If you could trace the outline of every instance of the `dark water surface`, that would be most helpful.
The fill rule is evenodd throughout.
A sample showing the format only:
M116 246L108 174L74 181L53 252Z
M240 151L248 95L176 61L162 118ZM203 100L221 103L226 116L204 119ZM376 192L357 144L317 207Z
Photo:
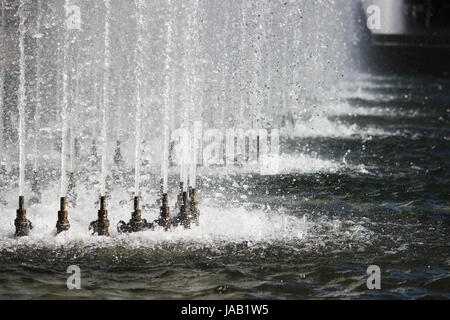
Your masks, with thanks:
M201 226L189 231L178 231L173 235L152 235L151 231L140 237L112 235L113 240L99 244L78 236L56 243L39 228L29 241L12 239L12 224L4 227L0 239L0 299L56 299L65 298L110 299L242 299L381 298L408 299L450 298L450 252L449 248L450 180L450 80L429 77L420 78L367 76L347 83L343 97L335 104L323 107L317 112L326 114L313 121L324 125L310 130L309 134L293 134L283 139L282 151L293 156L280 174L270 176L235 174L231 176L203 177L200 187ZM66 285L68 265L79 265L82 273L82 290L68 290ZM368 290L366 286L368 265L378 265L381 270L381 290ZM14 213L2 208L8 219L13 219ZM54 227L54 215L50 215L49 230ZM298 125L308 127L309 119ZM72 226L82 222L75 217ZM128 210L124 210L123 218L129 217Z

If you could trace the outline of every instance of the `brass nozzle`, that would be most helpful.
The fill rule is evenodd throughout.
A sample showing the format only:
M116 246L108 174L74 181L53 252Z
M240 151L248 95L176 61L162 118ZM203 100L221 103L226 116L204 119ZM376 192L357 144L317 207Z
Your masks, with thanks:
M98 210L98 220L91 222L89 229L94 231L92 233L96 233L100 236L109 236L109 226L110 224L108 218L108 212L106 209L106 202L105 204L106 199L105 196L101 196L100 199L100 210Z
M182 205L181 205L179 214L177 218L177 224L179 224L183 225L186 229L190 228L191 219L191 215L189 201L188 192L182 192Z
M164 193L161 200L160 215L159 219L154 222L161 226L167 231L170 227L171 227L172 223L170 216L170 209L168 203L168 194Z
M60 211L66 211L66 199L65 197L61 197L60 200Z
M136 220L141 220L141 211L139 207L139 198L140 197L136 196L134 198L134 211L132 215L132 218Z
M139 197L135 195L134 200L134 210L132 213L132 218L128 221L130 222L126 223L123 221L119 221L118 225L117 226L118 233L136 232L147 230L153 228L153 225L151 223L147 223L146 219L142 219L141 215L141 211L139 207Z
M197 195L197 190L194 188L190 188L189 193L190 202L189 204L190 208L190 212L192 216L192 221L197 225L199 224L199 220L200 212L198 208Z
M105 196L101 196L100 199L100 207L99 214L100 212L101 211L106 211L106 198Z
M60 201L60 209L58 212L58 219L56 224L57 232L58 234L64 231L67 231L70 227L70 225L68 219L68 213L66 209L66 198L61 196Z
M24 211L25 213L24 204L24 196L19 196L19 210Z
M17 210L16 211L16 218L14 222L16 229L15 236L27 236L32 228L32 224L31 223L26 217L26 211L24 205L24 196L19 196L19 205Z

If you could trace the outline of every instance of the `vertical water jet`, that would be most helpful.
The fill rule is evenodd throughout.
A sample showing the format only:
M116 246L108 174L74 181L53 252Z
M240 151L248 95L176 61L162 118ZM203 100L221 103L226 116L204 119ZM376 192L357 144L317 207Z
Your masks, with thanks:
M5 92L4 87L6 61L4 49L5 43L5 30L6 26L5 7L5 2L1 0L1 6L0 35L0 174L4 175L5 171L4 166L5 155L4 154L6 150L6 145L4 142L4 112L4 96ZM3 196L3 183L4 182L0 181L0 204L7 204Z
M124 170L125 164L122 154L121 141L117 140L113 158L113 160L112 179L115 181L116 185L123 186L124 184L125 174Z
M241 34L241 38L239 50L240 54L240 64L239 66L240 70L239 89L240 87L239 102L239 109L237 123L242 129L248 123L249 119L249 109L247 104L249 101L248 79L249 75L248 69L248 61L247 57L249 49L249 39L248 14L247 1L242 1L240 7L241 21L240 28Z
M107 169L107 158L108 152L107 129L108 125L107 116L107 111L110 106L110 90L111 68L111 36L110 32L111 22L111 0L104 0L105 12L104 39L104 59L103 82L103 90L102 113L101 139L102 145L101 168L101 195L106 196L107 190L107 178L108 174Z
M123 158L121 150L121 143L122 142L118 141L116 143L115 151L113 159L114 160L114 164L118 167L122 167L124 164Z
M24 207L25 170L25 163L26 159L25 155L26 131L26 123L25 119L26 115L25 111L26 103L26 90L25 86L26 84L25 71L26 67L25 58L25 40L26 28L25 23L26 19L25 12L25 2L21 0L19 4L19 49L20 53L19 62L20 69L19 80L18 101L19 117L19 207L16 212L17 214L15 222L16 230L15 236L27 236L32 226L30 222L26 217L26 211Z
M171 0L168 0L168 18L166 24L166 42L164 68L164 83L162 128L163 134L163 149L161 161L161 199L160 216L156 223L161 226L163 226L166 230L171 227L170 212L168 204L168 188L169 154L169 120L170 116L169 111L174 109L173 100L173 92L174 76L171 72L171 61L172 63L171 53L174 45L173 40L173 21L174 11ZM173 66L172 69L176 69Z
M72 171L68 173L67 195L67 197L71 208L75 208L77 205L78 193L77 195L76 188L76 176L75 172Z
M137 18L136 19L136 36L135 57L135 62L136 98L135 123L135 176L134 183L135 181L134 191L135 197L138 197L140 192L140 177L141 155L141 147L142 115L141 111L142 107L143 81L144 57L143 39L144 25L143 13L144 7L144 2L141 0L135 0Z
M60 198L67 196L67 145L69 121L69 56L70 36L69 31L66 24L64 32L63 54L62 67L63 91L63 96L61 116L61 160L60 158L61 164L60 191ZM68 10L68 6L71 0L65 0L65 10Z
M80 48L79 44L80 40L78 37L78 32L75 33L72 43L73 49L75 52L74 61L75 71L74 78L71 83L75 82L75 87L72 91L73 95L72 102L70 108L69 119L70 119L68 128L69 132L69 156L70 154L69 170L67 177L68 181L67 186L67 191L68 203L72 208L76 208L78 195L77 192L77 173L76 160L79 156L79 149L78 140L76 133L78 126L77 122L78 118L75 112L80 108L80 79L82 70L81 69L79 61L80 55ZM78 30L81 26L77 24L70 30Z
M18 13L19 11L19 68L20 66L19 78L18 99L19 121L19 131L18 129L19 137L19 195L24 196L25 180L25 166L26 158L25 154L26 132L26 119L25 121L26 114L25 110L27 102L26 89L26 78L25 74L26 70L25 39L26 31L25 21L26 21L25 1L21 0L19 3Z
M95 139L93 139L92 142L89 155L88 162L91 166L92 167L96 166L100 160L99 157L97 149L97 143Z
M41 0L37 0L36 34L34 36L36 44L36 53L35 62L36 66L35 87L35 100L34 123L33 152L33 171L31 188L32 192L32 196L30 200L31 203L40 203L41 199L41 195L39 183L38 160L39 159L38 154L38 143L40 135L40 121L42 105L41 93L42 71L41 61L42 49L41 39L42 35L40 32L42 19L42 5Z

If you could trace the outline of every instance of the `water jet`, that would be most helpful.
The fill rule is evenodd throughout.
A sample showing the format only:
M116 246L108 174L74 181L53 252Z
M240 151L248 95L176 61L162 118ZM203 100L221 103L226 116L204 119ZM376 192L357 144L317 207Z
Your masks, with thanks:
M68 175L68 180L67 193L69 197L69 201L68 201L71 208L75 208L77 204L77 200L78 196L76 190L76 179L75 172L69 172Z
M115 151L113 159L114 160L114 164L118 167L123 167L124 163L123 157L121 151L121 143L122 142L118 141L116 143Z
M32 198L31 196L30 203L33 204L37 204L41 202L41 194L39 186L39 182L38 173L37 171L34 171L31 183Z

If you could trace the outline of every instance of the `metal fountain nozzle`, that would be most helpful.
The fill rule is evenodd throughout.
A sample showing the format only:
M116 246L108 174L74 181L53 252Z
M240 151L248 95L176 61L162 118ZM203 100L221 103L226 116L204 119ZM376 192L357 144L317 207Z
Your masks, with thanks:
M29 232L33 227L31 222L26 218L26 211L24 207L24 196L19 196L19 207L16 212L17 213L16 218L14 222L16 229L15 236L17 237L24 236L28 236Z
M139 207L139 197L135 196L137 197L134 197L134 210L132 214L132 218L137 220L141 220L141 211Z
M98 220L91 222L91 223L88 229L93 231L93 234L97 233L100 236L109 236L109 226L110 224L108 218L108 213L106 209L106 205L105 203L106 199L105 196L101 196L100 199L100 210L98 210Z
M190 188L189 193L190 202L189 204L190 208L190 212L192 216L192 222L194 222L198 227L199 223L199 220L200 212L198 208L197 194L197 190L194 188Z
M146 219L142 219L141 215L141 211L139 207L139 197L135 195L134 200L134 210L132 213L132 218L128 221L130 222L126 223L124 221L120 220L117 226L117 229L119 233L126 233L144 231L144 230L153 229L153 224L147 222Z
M190 228L192 216L191 216L189 200L188 196L188 192L182 192L182 203L180 209L180 211L176 219L176 225L183 225L185 229L189 229Z
M160 215L159 219L155 220L154 223L164 228L166 231L171 227L172 223L170 216L170 209L168 203L168 195L166 193L162 194L162 195L160 211Z
M58 219L56 225L57 230L57 234L62 233L60 232L66 231L70 228L70 224L68 220L68 213L66 209L66 198L61 196L60 201L60 209L58 212Z

